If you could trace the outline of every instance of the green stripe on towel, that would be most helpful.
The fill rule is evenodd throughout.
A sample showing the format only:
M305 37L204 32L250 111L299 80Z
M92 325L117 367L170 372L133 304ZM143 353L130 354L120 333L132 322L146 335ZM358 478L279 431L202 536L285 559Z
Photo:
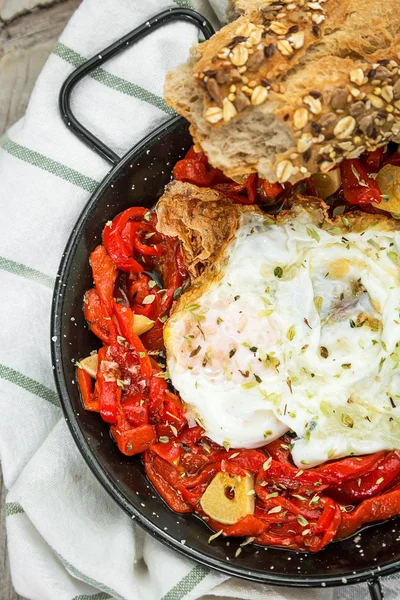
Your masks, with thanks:
M99 182L75 170L40 153L19 144L8 137L1 147L9 154L25 162L37 167L54 175L87 191L92 192L97 188Z
M116 591L106 585L91 578L87 576L71 564L59 554L53 550L60 561L69 572L78 579L89 585L98 589L105 594L116 600L126 600L123 596L119 595ZM89 596L92 599L97 597L95 596ZM81 598L79 595L78 598Z
M24 514L24 510L21 505L15 502L6 502L5 507L5 513L6 517L19 514Z
M60 406L58 395L52 390L42 384L7 366L0 364L0 378L8 381L24 389L58 407Z
M100 67L90 73L90 77L112 89L152 105L170 115L176 115L175 111L169 107L163 99L142 87L113 74ZM71 48L59 42L52 53L64 60L76 68L83 64L88 59L81 55Z
M0 256L0 270L2 270L35 282L45 286L52 290L54 286L55 280L51 277L35 269L29 267L21 263L18 263L4 257Z
M181 8L186 8L190 9L195 10L195 8L191 0L174 0L175 4Z
M178 583L168 592L163 596L161 600L183 600L186 595L193 591L196 586L210 573L209 569L200 565L197 565Z
M102 592L91 595L82 595L76 596L71 600L112 600L112 596L106 593Z

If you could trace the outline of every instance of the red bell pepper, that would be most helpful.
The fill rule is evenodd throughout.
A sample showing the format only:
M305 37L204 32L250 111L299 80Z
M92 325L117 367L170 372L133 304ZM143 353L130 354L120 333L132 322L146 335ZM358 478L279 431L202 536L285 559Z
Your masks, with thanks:
M107 309L100 299L99 295L95 289L91 289L85 294L83 307L84 309L84 315L90 329L96 336L102 340L104 344L109 345L115 340L117 333L114 323L108 313Z
M182 453L180 463L188 475L197 475L198 473L209 461L208 457L205 454L189 452Z
M371 470L361 477L345 481L338 485L328 489L326 493L337 500L347 504L357 503L367 498L378 495L389 486L394 479L400 474L400 454L396 451L391 451L378 461Z
M246 536L257 537L263 534L267 529L268 525L261 520L254 516L249 514L241 519L236 523L227 527L225 530L225 534L229 536Z
M228 451L224 450L221 450L210 455L211 462L229 461L230 464L234 464L242 470L248 471L253 473L257 473L260 470L267 459L266 455L256 450L237 450L233 449Z
M123 399L122 406L123 411L126 418L132 426L137 427L148 424L148 409L147 405L141 403L133 396L128 396Z
M79 388L81 395L83 405L85 410L99 412L99 403L98 399L94 397L93 388L93 381L90 375L81 368L78 367L76 371L76 375Z
M121 388L117 385L117 380L119 373L114 371L109 365L110 361L107 360L107 347L104 347L99 350L98 355L99 367L98 365L97 379L96 379L99 389L99 402L100 414L103 420L111 424L115 424L117 420L117 413L121 398Z
M214 174L212 170L208 172L206 165L202 162L198 161L195 159L184 159L177 162L173 169L173 173L174 179L194 184L200 187L210 187L214 179Z
M333 477L316 472L313 470L301 470L286 464L282 464L273 460L270 466L267 470L261 469L257 477L257 481L265 481L269 484L274 484L283 483L288 490L293 490L308 489L315 492L320 491L325 488L331 483L335 482Z
M400 166L400 152L397 151L389 156L382 162L381 167L382 168L387 165Z
M103 245L99 245L90 255L90 263L92 268L93 278L97 293L108 311L110 316L112 312L114 287L117 276L117 270L106 249Z
M337 534L337 532L342 520L342 513L339 506L335 502L328 498L324 498L320 500L325 504L324 510L320 518L317 522L316 526L311 528L310 535L310 539L305 541L308 550L312 552L318 552L333 540ZM319 540L315 534L317 533L322 535Z
M133 331L134 314L130 308L114 302L114 311L117 317L121 332L123 337L127 340L139 357L143 377L147 383L149 383L152 371L152 368L148 354L139 337Z
M277 439L267 445L263 448L273 459L273 460L289 466L293 468L293 464L289 461L290 453L290 449L289 444L282 439Z
M166 461L171 462L175 462L179 459L182 452L182 448L173 435L172 431L170 430L169 442L165 443L155 443L151 446L151 450Z
M173 487L154 469L152 452L144 452L143 457L144 464L147 476L158 492L167 503L171 509L179 513L187 513L192 512L192 508L182 497L174 487Z
M257 196L257 187L258 177L256 173L251 173L253 174L248 175L245 185L247 192L247 201L242 202L242 203L247 204L253 204L256 202Z
M211 479L216 473L221 471L221 462L210 464L205 466L198 475L194 476L189 476L185 477L180 480L180 486L190 489L207 482L211 480Z
M294 497L290 499L282 494L271 498L271 491L262 486L256 485L256 492L258 497L263 501L262 504L267 511L279 505L283 510L296 516L298 515L302 515L311 520L315 520L319 518L321 510L319 503L315 505L310 503L308 499L301 501ZM262 517L268 521L281 521L282 517L278 514L273 513L269 514L268 512ZM261 512L259 516L261 517Z
M193 159L203 163L203 164L208 165L208 160L207 155L203 152L202 151L198 152L194 149L194 146L191 146L184 158L187 159Z
M185 428L179 436L179 441L189 446L193 445L198 443L203 436L204 432L203 428L198 425L191 428Z
M381 203L381 194L378 185L374 179L370 177L366 169L359 159L345 159L340 165L342 180L343 191L345 199L352 204L360 204Z
M173 464L156 454L152 454L153 467L158 474L168 483L173 486L176 486L179 482L182 470L180 470ZM149 452L153 452L152 448L155 447L153 443L149 451Z
M385 454L385 450L361 457L351 457L339 460L340 461L330 462L313 469L314 473L322 473L326 476L332 477L339 484L349 479L357 479L370 471Z
M374 151L366 153L361 159L369 174L370 173L377 173L380 169L381 165L384 160L386 152L385 151L385 146L381 146L383 147L378 148Z
M159 256L164 253L165 250L162 244L148 244L144 243L141 239L141 233L146 232L153 235L151 236L157 235L155 228L151 225L147 223L138 222L132 221L131 226L133 233L133 245L134 247L140 255L151 256Z
M270 203L273 200L284 190L283 186L277 182L275 183L271 183L264 179L259 179L258 186L258 193L262 201Z
M352 512L342 514L342 520L336 535L336 539L342 539L347 537L359 529L362 525L376 521L389 519L400 514L400 489L398 488L391 491L373 498L362 501Z
M114 218L112 222L106 225L103 231L103 242L111 258L118 269L129 272L141 272L144 270L142 265L135 260L132 255L132 249L127 247L121 235L123 230L130 219L142 219L149 211L140 207L133 207L124 211Z
M190 490L185 488L181 487L178 482L175 487L185 501L194 509L198 509L201 498L204 493L206 489L208 484L203 484L196 487Z
M117 444L120 451L127 456L132 456L146 451L153 442L155 438L155 433L153 427L150 425L144 425L125 430L121 430L115 426L111 428L113 436Z

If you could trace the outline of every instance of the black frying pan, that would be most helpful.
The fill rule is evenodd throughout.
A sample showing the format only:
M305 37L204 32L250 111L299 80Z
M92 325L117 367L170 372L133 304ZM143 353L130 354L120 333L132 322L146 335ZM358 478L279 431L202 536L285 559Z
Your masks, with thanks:
M153 206L170 180L173 165L184 155L192 143L185 119L175 117L147 137L121 158L79 123L70 109L71 92L78 81L105 62L165 23L181 19L197 25L207 39L213 34L212 26L200 15L187 9L170 9L154 17L109 47L74 71L64 84L60 94L61 115L72 131L95 151L112 163L113 167L91 197L75 225L63 255L53 299L51 330L52 342L51 346L56 384L66 420L79 449L92 471L116 502L150 534L187 557L230 575L257 582L298 587L336 586L367 581L373 600L383 598L378 576L393 574L400 570L400 520L396 519L364 529L360 540L352 538L331 544L318 554L308 554L274 548L266 549L251 545L245 546L239 557L235 558L237 544L232 539L228 548L222 536L207 544L210 532L200 519L192 515L179 515L172 512L158 495L146 478L140 458L123 457L110 437L108 425L97 415L83 410L75 380L73 360L87 355L98 345L98 340L86 327L82 310L82 295L93 285L88 256L101 239L101 233L105 223L121 211L133 205Z

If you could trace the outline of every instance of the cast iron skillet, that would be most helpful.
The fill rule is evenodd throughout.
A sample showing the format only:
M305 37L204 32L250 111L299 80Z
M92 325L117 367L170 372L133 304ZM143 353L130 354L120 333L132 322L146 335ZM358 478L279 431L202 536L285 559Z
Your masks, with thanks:
M108 425L97 415L83 410L76 384L73 360L86 355L99 346L98 340L86 327L82 311L82 295L93 285L88 256L101 239L101 232L106 222L121 211L133 205L152 207L171 178L172 167L186 152L192 143L186 121L176 116L152 133L121 158L79 123L70 109L70 97L75 84L86 75L130 45L167 22L179 19L197 25L206 38L213 34L212 26L200 14L184 9L170 9L156 16L115 43L85 63L68 78L60 92L60 107L63 118L73 132L94 150L112 163L113 167L91 197L75 225L62 258L53 299L51 329L52 342L51 346L56 384L66 420L77 445L92 471L116 502L148 532L162 542L198 562L227 574L262 583L303 587L332 586L368 581L372 599L383 598L378 577L400 571L400 534L399 519L364 529L358 542L358 537L334 543L315 555L249 545L244 547L239 557L234 556L239 543L231 539L229 548L221 537L208 544L209 531L202 521L192 515L177 515L170 510L148 482L140 458L123 457L110 437Z

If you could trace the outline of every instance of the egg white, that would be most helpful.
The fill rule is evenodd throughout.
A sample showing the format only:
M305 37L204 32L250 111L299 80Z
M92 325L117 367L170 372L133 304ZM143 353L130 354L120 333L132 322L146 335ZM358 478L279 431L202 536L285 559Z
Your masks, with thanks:
M165 332L168 367L172 382L185 403L188 415L194 416L204 426L207 436L219 444L236 448L257 448L275 439L290 429L296 433L292 450L293 459L299 467L305 468L351 454L361 455L383 449L400 448L400 278L400 233L371 229L361 233L327 231L316 227L312 218L271 224L258 213L246 213L241 216L239 228L220 265L219 277L215 277L196 299L188 304L182 298L179 308L169 320Z

